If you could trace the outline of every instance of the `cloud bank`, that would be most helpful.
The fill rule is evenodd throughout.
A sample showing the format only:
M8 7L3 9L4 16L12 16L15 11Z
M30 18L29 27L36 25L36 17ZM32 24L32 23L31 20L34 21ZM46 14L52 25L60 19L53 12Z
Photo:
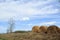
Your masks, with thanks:
M5 1L7 2L2 3L0 3L0 19L4 19L3 20L8 18L13 17L19 20L21 19L19 18L23 19L23 17L27 17L36 16L37 15L42 16L46 15L55 14L59 13L59 8L55 7L55 6L59 4L55 1L57 0L54 1L50 0L43 1L45 0L41 1L43 0L38 1L40 0L37 1L37 0L26 1L28 0L23 1L25 0L20 0L22 1L18 0L15 1L13 0L14 1L10 0L6 1L8 0ZM58 4L54 5L54 3L55 2ZM9 3L8 1L9 1L10 1ZM20 4L20 2L21 2L21 3ZM26 2L27 2L27 3L26 4ZM52 4L51 5L51 3L52 3ZM27 19L28 18L26 18L26 19Z

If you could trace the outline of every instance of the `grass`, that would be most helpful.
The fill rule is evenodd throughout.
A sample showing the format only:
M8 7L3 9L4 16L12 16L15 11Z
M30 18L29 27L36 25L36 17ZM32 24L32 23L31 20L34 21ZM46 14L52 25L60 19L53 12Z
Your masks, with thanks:
M1 34L0 36L0 40L60 40L60 34L50 34L38 33L26 32L22 33L15 33L5 34Z
M0 40L5 40L7 39L0 38Z

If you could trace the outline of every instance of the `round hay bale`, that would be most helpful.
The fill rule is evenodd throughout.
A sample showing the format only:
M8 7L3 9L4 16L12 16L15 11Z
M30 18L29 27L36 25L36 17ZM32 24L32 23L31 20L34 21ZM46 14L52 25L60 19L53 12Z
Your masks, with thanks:
M48 27L47 32L48 33L57 33L58 29L59 29L58 26L54 25L52 25Z
M39 31L39 26L33 26L32 31L33 32L39 33L40 29Z
M59 33L60 33L60 28L56 31Z
M40 26L40 28L39 28L42 33L47 33L47 26Z

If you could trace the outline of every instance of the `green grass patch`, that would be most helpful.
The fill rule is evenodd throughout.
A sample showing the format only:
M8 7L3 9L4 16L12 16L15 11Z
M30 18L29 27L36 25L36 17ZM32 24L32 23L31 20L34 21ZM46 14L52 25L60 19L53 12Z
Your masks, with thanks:
M7 39L0 38L0 40L5 40Z

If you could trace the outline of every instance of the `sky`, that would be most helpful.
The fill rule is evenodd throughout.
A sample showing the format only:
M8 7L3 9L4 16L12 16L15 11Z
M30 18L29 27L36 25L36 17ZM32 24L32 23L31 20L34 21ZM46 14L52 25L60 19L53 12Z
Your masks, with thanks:
M0 33L5 33L6 31L9 26L8 22L10 18L13 18L14 20L15 25L14 26L14 31L17 30L26 30L24 31L32 30L32 27L36 25L40 26L43 25L48 25L46 26L53 25L58 25L56 26L60 27L60 4L58 0L0 0Z

